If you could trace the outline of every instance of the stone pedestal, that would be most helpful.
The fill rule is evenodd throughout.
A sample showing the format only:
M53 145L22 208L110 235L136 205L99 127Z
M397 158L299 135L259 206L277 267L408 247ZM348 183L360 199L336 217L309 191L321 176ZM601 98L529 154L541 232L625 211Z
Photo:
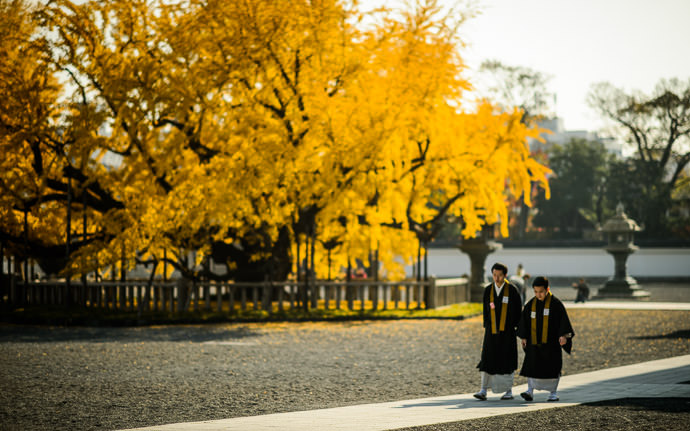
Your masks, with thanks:
M492 241L487 241L484 237L478 238L466 239L457 247L463 252L469 255L471 264L471 273L469 282L470 288L470 302L482 302L483 298L483 288L486 283L485 276L486 273L485 266L486 259L488 255L502 248L502 244Z
M639 231L640 227L632 220L628 218L624 212L621 203L616 207L616 215L607 221L601 230L608 234L608 246L604 249L613 256L615 264L614 272L614 276L605 283L603 287L599 290L595 298L600 299L649 299L650 293L639 288L635 279L627 274L627 257L639 248L633 244L634 232Z
M636 251L638 247L630 245L625 247L620 247L610 246L604 249L613 256L615 264L615 269L614 276L604 283L603 287L599 290L595 298L600 299L648 299L650 296L650 292L641 290L635 279L627 274L627 259L629 255Z

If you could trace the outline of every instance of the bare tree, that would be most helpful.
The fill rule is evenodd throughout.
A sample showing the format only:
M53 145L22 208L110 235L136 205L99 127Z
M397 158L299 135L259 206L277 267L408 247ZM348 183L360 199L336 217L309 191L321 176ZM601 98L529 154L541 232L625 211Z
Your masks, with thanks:
M672 204L672 193L682 178L690 160L690 80L670 79L661 79L650 96L636 91L628 93L608 83L598 83L593 86L588 97L589 104L600 112L604 117L613 122L613 132L635 149L635 163L636 169L634 181L639 182L644 195L639 197L640 213L649 235L662 235L668 233L668 223L667 212Z
M486 96L504 109L520 108L523 112L523 122L527 123L554 115L551 108L555 95L548 90L547 84L551 77L541 72L526 67L506 65L496 60L490 60L482 63L480 67L481 76L479 80L486 85Z

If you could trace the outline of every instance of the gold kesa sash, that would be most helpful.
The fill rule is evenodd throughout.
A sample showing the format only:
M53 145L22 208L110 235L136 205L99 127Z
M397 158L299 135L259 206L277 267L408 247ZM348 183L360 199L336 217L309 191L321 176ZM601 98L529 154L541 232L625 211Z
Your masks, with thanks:
M541 344L545 344L547 343L549 312L550 303L552 295L550 290L546 295L543 317L543 326L542 331ZM531 344L537 345L537 329L536 308L537 298L535 297L532 302L531 311Z
M502 332L505 330L505 324L507 312L509 297L509 284L505 281L503 288L503 293L499 331ZM491 321L491 328L492 334L496 334L496 310L494 302L494 292L495 288L493 283L490 288L491 289L490 296L490 304L494 306L490 309Z

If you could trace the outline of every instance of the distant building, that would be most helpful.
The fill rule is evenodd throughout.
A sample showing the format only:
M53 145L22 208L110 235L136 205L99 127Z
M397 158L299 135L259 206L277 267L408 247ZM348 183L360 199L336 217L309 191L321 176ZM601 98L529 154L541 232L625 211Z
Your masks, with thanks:
M555 118L541 120L538 124L541 128L550 130L553 133L543 133L541 136L546 142L540 142L536 140L530 139L529 143L531 151L545 150L550 146L555 144L564 145L573 139L583 139L588 141L599 142L603 144L609 153L622 157L623 144L612 138L604 138L599 136L597 132L593 132L584 130L565 130L563 119L557 117Z

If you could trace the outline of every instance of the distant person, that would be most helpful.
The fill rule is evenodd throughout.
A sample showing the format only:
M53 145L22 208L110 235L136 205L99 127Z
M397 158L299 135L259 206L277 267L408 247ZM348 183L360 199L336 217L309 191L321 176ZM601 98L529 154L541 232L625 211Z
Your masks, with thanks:
M559 401L557 390L562 368L562 349L570 354L572 347L572 339L574 332L563 303L552 294L549 288L549 281L546 277L540 276L535 278L533 283L534 297L525 306L522 313L517 332L525 353L523 364L520 374L528 378L528 390L520 394L526 401L533 401L533 390L545 390L550 392L547 401L553 402Z
M528 281L531 276L523 271L523 276L515 275L511 275L508 280L515 286L520 294L521 298L521 306L523 306L526 300L526 296Z
M578 282L572 284L573 288L577 289L577 293L575 303L581 302L583 303L589 299L590 290L584 278L580 278Z
M523 278L526 273L526 272L522 263L518 263L516 271L516 275L521 278Z
M491 388L493 393L505 392L501 397L502 401L513 399L512 388L514 373L517 368L517 353L516 330L521 315L521 297L515 286L506 279L508 269L504 264L495 263L492 268L492 274L493 282L485 287L483 298L483 317L484 335L480 361L477 367L480 371L481 379L481 387L479 392L475 393L474 397L480 400L487 400L487 389Z
M367 274L363 268L357 268L356 270L353 278L358 279L367 279Z

